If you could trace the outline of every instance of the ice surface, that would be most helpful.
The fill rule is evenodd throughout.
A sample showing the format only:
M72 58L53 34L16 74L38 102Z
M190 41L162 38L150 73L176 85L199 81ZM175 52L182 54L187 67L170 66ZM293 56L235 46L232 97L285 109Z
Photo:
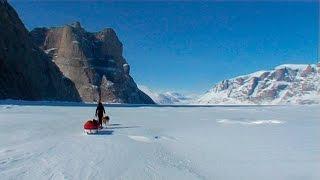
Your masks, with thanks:
M11 179L113 179L202 179L233 180L237 179L254 180L292 180L301 179L316 180L320 179L320 106L259 106L187 107L105 107L111 119L109 129L104 129L97 135L85 135L82 128L85 121L93 117L95 106L40 106L0 105L0 176L2 180Z

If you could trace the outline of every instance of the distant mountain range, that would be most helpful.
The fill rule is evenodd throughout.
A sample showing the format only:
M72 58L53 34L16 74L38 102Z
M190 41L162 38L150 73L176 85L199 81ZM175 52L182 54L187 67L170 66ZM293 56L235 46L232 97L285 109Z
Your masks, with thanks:
M210 105L214 105L218 104L223 105L283 105L288 104L292 105L305 104L320 104L320 64L316 65L300 64L285 64L276 67L272 70L266 71L259 71L246 75L239 76L231 79L224 80L214 85L209 91L202 95L196 96L188 96L177 93L168 92L164 93L158 93L149 89L147 86L139 86L139 88L152 98L157 104L177 104Z
M169 104L192 104L195 98L196 97L184 95L180 93L174 92L170 92L160 93L156 92L145 86L139 85L139 89L140 89L150 97L151 97L153 101L157 104L164 104L162 105Z
M196 102L198 104L316 104L320 103L320 65L290 64L277 66L274 70L264 71L259 71L254 73L225 80L222 81L213 86L213 88L199 98Z

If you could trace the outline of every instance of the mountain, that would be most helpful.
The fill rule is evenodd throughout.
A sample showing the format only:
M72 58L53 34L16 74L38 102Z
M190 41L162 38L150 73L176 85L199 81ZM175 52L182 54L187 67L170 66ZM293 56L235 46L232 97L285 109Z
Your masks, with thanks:
M0 99L12 99L35 100L48 100L71 101L80 101L80 97L73 82L62 74L59 69L42 50L35 45L29 35L29 33L16 12L6 0L1 0L0 3L0 78Z
M149 88L145 86L139 85L139 88L150 97L151 97L153 101L157 104L188 104L192 102L193 98L189 96L186 96L180 93L175 92L171 92L159 93L153 91Z
M200 104L309 104L320 103L320 64L316 65L309 65L285 64L277 67L273 70L267 71L260 71L247 75L241 76L223 81L213 86L213 88L199 98L197 102Z
M122 55L123 50L123 46L113 29L107 28L99 32L94 33L88 32L83 28L79 22L76 22L62 27L42 28L36 28L30 33L36 45L49 55L54 63L58 66L65 76L69 78L74 82L82 100L86 102L90 102L97 101L100 97L103 102L120 103L151 104L154 103L151 98L141 91L138 88L130 74L130 67Z

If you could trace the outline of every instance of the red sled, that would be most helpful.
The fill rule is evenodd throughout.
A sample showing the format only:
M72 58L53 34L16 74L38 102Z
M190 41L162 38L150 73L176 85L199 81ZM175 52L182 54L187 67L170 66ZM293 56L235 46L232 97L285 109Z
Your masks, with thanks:
M99 124L98 121L94 120L91 120L87 121L84 125L84 132L88 134L94 134L98 133L99 128Z

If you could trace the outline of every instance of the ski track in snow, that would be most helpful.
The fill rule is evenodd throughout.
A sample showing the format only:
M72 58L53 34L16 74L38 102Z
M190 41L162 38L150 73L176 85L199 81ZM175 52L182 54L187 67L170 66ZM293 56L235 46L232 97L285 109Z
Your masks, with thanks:
M316 170L320 165L320 147L316 137L320 137L319 129L320 110L319 106L257 107L236 107L232 108L222 107L185 108L159 107L135 108L118 107L106 108L111 118L110 126L96 135L84 135L82 127L86 119L90 119L95 107L21 106L0 105L0 175L1 179L123 179L222 179L226 180L237 179L253 180L258 179L307 179L316 180L320 178L320 173Z

